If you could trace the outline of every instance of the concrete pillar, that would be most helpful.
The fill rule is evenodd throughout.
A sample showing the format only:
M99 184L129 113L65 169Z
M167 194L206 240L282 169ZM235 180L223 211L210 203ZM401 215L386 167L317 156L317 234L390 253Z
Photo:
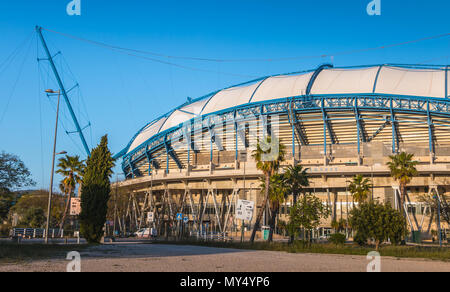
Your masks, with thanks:
M397 210L401 210L401 207L399 201L400 195L401 197L400 189L399 185L394 185L392 186L394 193L394 208Z

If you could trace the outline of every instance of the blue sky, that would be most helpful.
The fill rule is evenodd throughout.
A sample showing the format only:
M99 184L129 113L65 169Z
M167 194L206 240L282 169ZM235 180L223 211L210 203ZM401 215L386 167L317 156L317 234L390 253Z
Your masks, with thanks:
M225 59L276 58L330 54L337 52L392 44L450 32L448 17L450 2L442 0L382 0L382 16L367 16L366 7L370 0L333 1L329 0L303 1L270 0L148 1L116 1L82 0L82 16L68 16L65 9L70 0L11 1L1 0L0 7L0 149L20 156L31 170L39 188L48 188L56 98L47 98L42 92L47 87L57 88L45 63L38 64L36 57L45 57L33 31L35 25L88 39L124 47L160 53L165 55ZM53 52L63 52L54 60L64 68L62 75L68 89L78 81L81 92L74 90L71 96L73 105L82 125L93 124L85 132L89 145L95 145L103 134L109 134L111 151L118 152L126 145L138 129L159 115L184 102L187 97L197 97L224 87L265 75L311 69L325 62L330 62L330 58L309 58L286 61L218 63L159 58L163 60L208 71L193 71L120 54L111 50L45 31L45 36ZM449 64L450 38L446 37L387 49L333 57L335 66L387 63L422 63ZM63 104L58 149L85 156L77 136L64 133L75 129ZM16 48L20 48L11 62L7 58Z

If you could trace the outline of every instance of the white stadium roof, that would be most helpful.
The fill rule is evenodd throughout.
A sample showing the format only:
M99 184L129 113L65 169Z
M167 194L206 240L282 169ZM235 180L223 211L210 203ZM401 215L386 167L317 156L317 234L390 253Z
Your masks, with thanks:
M137 134L127 151L129 153L154 136L159 133L181 124L197 116L209 114L245 104L305 95L311 81L310 95L351 94L383 94L445 98L450 96L450 87L447 83L450 79L450 73L447 67L424 67L416 68L411 66L379 65L368 67L340 68L324 68L313 81L314 71L293 74L273 76L248 84L224 89L212 95L181 107L152 122Z

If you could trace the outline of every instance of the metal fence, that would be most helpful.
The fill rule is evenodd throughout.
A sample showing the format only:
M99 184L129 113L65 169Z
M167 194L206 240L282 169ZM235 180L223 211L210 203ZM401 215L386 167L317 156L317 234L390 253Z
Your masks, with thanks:
M45 229L22 228L14 228L11 232L11 237L33 238L44 238L45 236ZM49 238L59 238L59 237L63 238L64 236L64 230L56 229L49 229Z

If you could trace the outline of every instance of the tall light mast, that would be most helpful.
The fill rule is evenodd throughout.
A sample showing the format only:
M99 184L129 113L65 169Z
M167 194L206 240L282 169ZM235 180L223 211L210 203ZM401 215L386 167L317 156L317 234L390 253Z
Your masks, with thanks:
M63 83L58 72L54 63L53 58L49 50L42 33L42 27L36 26L36 31L38 34L45 52L47 56L47 59L49 62L56 79L62 95L68 108L76 128L76 132L78 133L84 148L86 152L87 156L90 156L90 151L76 116L73 110Z

